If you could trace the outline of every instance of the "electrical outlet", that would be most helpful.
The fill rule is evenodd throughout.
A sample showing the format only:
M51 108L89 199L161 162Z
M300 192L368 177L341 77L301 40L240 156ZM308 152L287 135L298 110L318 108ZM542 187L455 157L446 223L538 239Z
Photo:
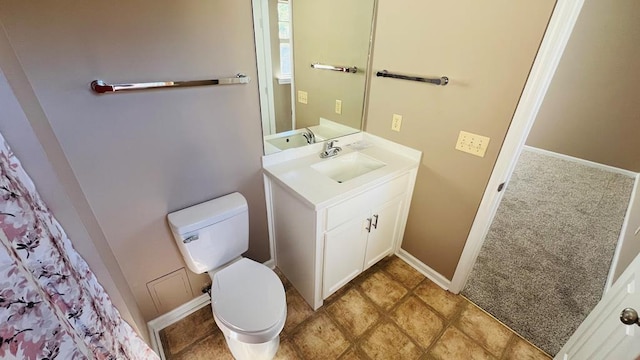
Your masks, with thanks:
M401 128L402 122L402 115L394 114L393 113L392 124L391 129L394 131L399 132Z
M490 138L483 136L463 131L460 131L458 139L456 144L455 149L480 157L484 157L487 148L490 140Z
M335 103L335 113L337 114L341 114L342 112L342 101L340 100L336 100Z
M300 89L297 93L297 98L299 103L306 104L308 103L308 93L305 91L300 91Z

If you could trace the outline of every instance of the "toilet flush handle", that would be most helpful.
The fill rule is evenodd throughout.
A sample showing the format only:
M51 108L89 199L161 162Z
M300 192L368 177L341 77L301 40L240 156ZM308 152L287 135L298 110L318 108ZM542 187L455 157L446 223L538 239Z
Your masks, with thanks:
M199 239L198 233L193 235L189 236L183 240L183 243L187 244L191 242Z

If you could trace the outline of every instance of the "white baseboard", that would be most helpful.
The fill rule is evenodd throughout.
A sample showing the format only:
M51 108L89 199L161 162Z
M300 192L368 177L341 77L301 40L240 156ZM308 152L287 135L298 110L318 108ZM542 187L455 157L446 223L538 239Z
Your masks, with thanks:
M150 320L147 324L151 340L151 348L159 355L162 360L166 360L159 334L160 331L170 325L186 317L211 303L209 295L205 293L154 319ZM263 264L271 269L275 268L275 261L271 259L263 263Z
M174 309L148 322L147 324L152 344L152 349L159 355L162 360L166 360L159 334L160 331L170 325L184 318L198 310L210 304L210 299L209 295L205 293Z
M428 278L436 284L445 290L449 290L451 283L451 281L419 260L409 253L403 249L399 249L396 253L397 256L411 266Z
M635 178L638 174L638 173L631 171L607 165L583 159L574 157L567 155L554 152L547 150L529 146L525 144L524 149L533 152L557 158L578 163L587 166L600 169L606 171L612 172Z
M270 268L270 269L274 269L276 265L275 262L275 260L271 259L267 261L262 264L264 265Z

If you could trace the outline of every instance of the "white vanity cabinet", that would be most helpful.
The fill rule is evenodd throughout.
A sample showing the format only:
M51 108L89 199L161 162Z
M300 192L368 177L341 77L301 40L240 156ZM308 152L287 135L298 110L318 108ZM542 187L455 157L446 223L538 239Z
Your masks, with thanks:
M401 146L368 134L351 135L352 142L359 145L349 148L348 139L340 138L344 150L334 158L351 159L354 152L360 152L366 158L373 158L385 165L346 181L338 181L316 170L318 164L337 160L319 158L318 154L322 145L290 150L302 153L284 152L263 158L264 175L272 253L277 266L306 301L316 310L322 305L324 300L362 272L386 256L395 253L400 248L421 155L418 151Z
M359 195L328 208L326 212L326 226L324 236L323 276L322 297L326 298L359 274L386 256L394 252L394 245L401 240L400 226L404 200L409 176L406 174L387 183L378 186Z

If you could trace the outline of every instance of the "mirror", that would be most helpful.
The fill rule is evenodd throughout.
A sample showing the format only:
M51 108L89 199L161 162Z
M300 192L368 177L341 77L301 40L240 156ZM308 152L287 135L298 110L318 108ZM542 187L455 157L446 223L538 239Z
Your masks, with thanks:
M375 0L326 1L312 0L253 0L260 95L265 154L269 154L357 132L362 129L365 94L369 65Z

